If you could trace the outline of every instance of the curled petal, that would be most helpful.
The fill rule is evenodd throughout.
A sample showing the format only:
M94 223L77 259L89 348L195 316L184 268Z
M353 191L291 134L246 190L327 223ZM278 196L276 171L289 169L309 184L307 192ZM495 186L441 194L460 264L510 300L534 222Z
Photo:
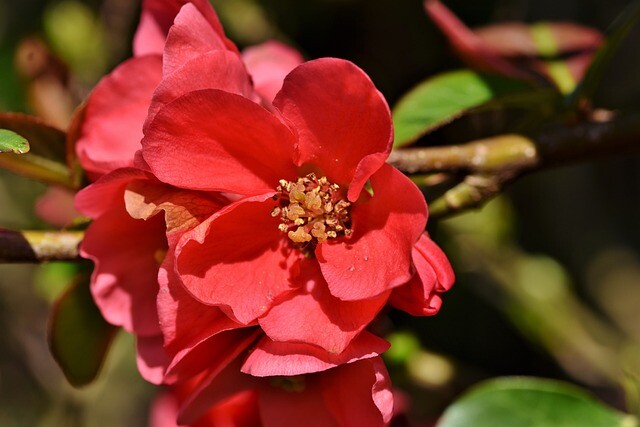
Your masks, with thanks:
M278 220L270 215L274 205L271 199L273 192L265 195L244 199L232 204L218 212L199 226L184 235L176 248L177 270L187 291L203 304L227 307L235 319L244 324L250 323L269 309L276 298L296 287L291 276L295 271L295 265L303 254L290 248L278 228Z
M260 326L270 338L276 341L287 342L298 342L316 345L333 354L342 353L355 337L370 323L387 301L388 293L384 293L377 297L368 300L347 302L342 301L331 295L316 260L304 260L301 266L301 279L304 283L300 289L285 296L275 304L267 314L259 319Z
M227 192L246 195L263 194L274 189L280 179L290 180L297 175L291 159L294 143L293 134L277 118L263 108L242 96L212 89L191 92L172 102L161 109L147 128L147 132L142 142L144 158L156 176L162 181L184 188ZM184 173L188 170L198 173Z
M310 164L333 182L349 187L349 199L355 201L370 175L383 165L391 149L393 136L390 112L385 100L362 70L350 62L333 58L325 58L307 62L297 67L286 77L282 89L274 101L274 105L299 134L297 165Z
M388 425L393 414L393 398L389 376L383 361L378 357L376 357L336 368L319 377L325 402L331 412L338 421L339 426L360 427L382 427Z
M133 168L123 168L114 171L102 177L94 183L86 187L76 194L74 201L76 209L83 214L88 216L94 219L107 212L117 205L123 202L123 195L126 187L133 181L141 179L146 179L153 180L153 176L141 170Z
M247 358L242 367L242 372L258 377L273 376L291 376L323 371L340 365L374 357L387 350L389 346L388 342L364 330L341 354L332 354L314 345L298 343L286 343L273 341L267 337L263 338Z
M206 218L229 202L220 195L180 189L156 181L146 180L136 180L129 183L124 193L124 198L128 212L133 218L145 220L159 213L164 215L168 233L172 233L189 230L203 222Z
M418 188L405 176L393 167L385 165L370 178L374 194L370 200L355 205L352 210L353 236L349 239L339 239L319 245L316 250L321 269L332 295L343 300L350 301L368 299L381 294L408 281L413 274L411 249L424 230L427 217L426 203Z
M442 303L440 294L451 288L455 279L453 270L446 256L442 251L427 235L423 234L413 249L413 261L416 268L416 274L409 283L393 290L390 301L393 306L415 316L433 315L437 313Z
M427 260L435 272L437 280L437 284L434 289L438 292L443 292L449 290L452 286L455 280L454 272L448 259L442 250L434 241L430 239L428 235L423 235L415 246L415 248L420 256Z

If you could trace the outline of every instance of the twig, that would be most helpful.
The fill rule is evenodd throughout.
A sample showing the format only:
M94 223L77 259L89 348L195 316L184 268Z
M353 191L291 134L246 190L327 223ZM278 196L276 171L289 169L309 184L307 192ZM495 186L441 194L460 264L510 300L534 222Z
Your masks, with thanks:
M78 247L84 235L82 231L15 231L0 229L0 263L37 263L46 261L61 260L73 261L79 260Z
M504 135L459 145L403 149L392 152L387 162L408 174L465 173L465 178L457 185L438 198L430 202L430 213L432 217L448 216L481 205L500 192L509 184L525 173L537 170L591 160L607 156L640 153L640 113L632 113L618 116L608 113L596 112L590 121L572 126L558 126L532 136L516 135Z

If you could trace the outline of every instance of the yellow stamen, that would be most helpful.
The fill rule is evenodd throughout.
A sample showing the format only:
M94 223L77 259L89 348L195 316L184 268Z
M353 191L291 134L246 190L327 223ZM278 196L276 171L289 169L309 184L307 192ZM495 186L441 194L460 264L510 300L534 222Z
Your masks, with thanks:
M279 203L270 214L275 217L279 215L281 222L278 227L281 231L285 232L291 241L299 248L307 253L312 253L316 245L323 243L328 239L343 236L347 237L351 235L350 222L350 209L351 203L346 200L343 193L337 184L330 183L325 176L318 178L312 173L293 182L284 180L279 181L278 193L274 198Z

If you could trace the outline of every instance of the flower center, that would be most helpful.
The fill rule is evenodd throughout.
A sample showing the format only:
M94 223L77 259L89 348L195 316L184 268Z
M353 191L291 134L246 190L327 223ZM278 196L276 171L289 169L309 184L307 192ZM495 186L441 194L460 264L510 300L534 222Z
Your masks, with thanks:
M280 180L277 188L278 194L273 198L280 203L273 210L271 214L274 217L280 217L281 222L279 227L295 245L304 250L313 250L317 244L324 243L327 239L339 237L343 235L347 237L351 236L349 209L351 205L343 196L339 186L328 181L326 177L317 178L315 174L311 173L303 177L299 178L296 182Z

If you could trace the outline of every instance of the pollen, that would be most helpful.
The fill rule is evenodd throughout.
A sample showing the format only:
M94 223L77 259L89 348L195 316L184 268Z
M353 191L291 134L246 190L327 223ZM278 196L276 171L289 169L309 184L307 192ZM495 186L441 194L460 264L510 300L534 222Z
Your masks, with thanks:
M278 193L274 198L279 203L271 212L271 216L280 218L280 223L278 227L296 246L306 252L311 253L316 246L330 239L344 236L349 237L352 233L351 227L350 210L351 203L346 200L339 186L328 181L326 177L317 178L315 174L311 173L294 181L279 180Z

